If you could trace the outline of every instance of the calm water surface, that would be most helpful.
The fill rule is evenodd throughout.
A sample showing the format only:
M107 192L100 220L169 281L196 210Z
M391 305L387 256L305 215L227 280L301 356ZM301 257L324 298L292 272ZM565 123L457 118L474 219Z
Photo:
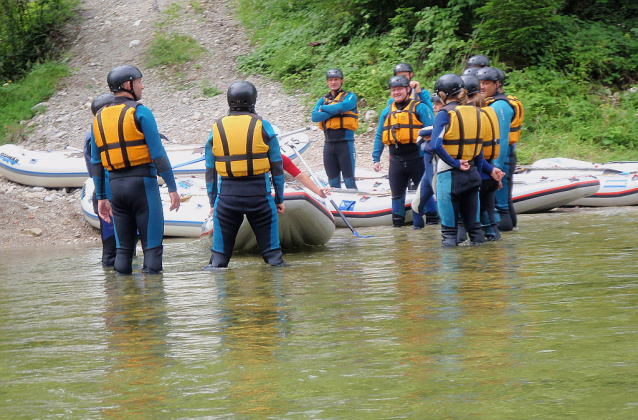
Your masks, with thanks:
M216 274L200 271L210 255L196 240L166 241L164 274L121 276L99 267L100 248L45 248L19 252L0 251L0 419L192 419L638 419L638 209L620 208L521 216L518 231L503 235L506 240L478 247L440 248L437 227L420 230L384 228L358 229L375 237L360 239L340 228L327 246L285 255L288 268L267 268L258 255L235 255L229 270Z

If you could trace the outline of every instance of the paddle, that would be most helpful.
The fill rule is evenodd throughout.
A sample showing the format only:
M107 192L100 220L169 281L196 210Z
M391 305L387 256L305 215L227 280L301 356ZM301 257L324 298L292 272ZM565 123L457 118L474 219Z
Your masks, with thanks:
M347 226L356 237L363 238L373 237L372 236L366 235L360 235L352 226L343 213L339 208L332 198L328 198L332 205L336 210ZM311 176L313 180L317 186L321 187L322 183L318 181L318 180L314 173L294 145L290 144L289 146L293 149Z

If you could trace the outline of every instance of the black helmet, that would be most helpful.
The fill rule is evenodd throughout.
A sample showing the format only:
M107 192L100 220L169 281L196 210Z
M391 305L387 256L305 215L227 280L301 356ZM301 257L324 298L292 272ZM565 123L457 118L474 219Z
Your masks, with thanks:
M463 71L462 76L476 76L476 72L481 68L475 67L468 67Z
M481 68L477 71L476 76L478 80L487 80L495 82L499 82L500 78L498 71L495 68L491 67L484 67L486 68Z
M339 78L343 79L345 77L344 76L341 70L336 68L332 69L329 69L326 73L326 79L333 78Z
M461 77L468 95L472 95L478 93L480 93L480 85L479 80L475 77L477 76L469 75L463 75Z
M453 73L449 73L442 76L437 79L434 86L434 92L437 93L442 92L449 96L453 95L459 92L464 88L463 79L458 75Z
M503 71L499 68L495 68L499 76L499 81L502 87L503 86L505 85L505 75Z
M433 93L432 95L431 93L431 99L432 103L440 103L442 102L440 98L437 93Z
M91 110L94 116L103 107L112 103L114 99L114 97L113 93L105 93L98 96L92 101L91 106Z
M410 87L410 83L406 76L394 76L392 77L391 77L388 83L389 88L394 87Z
M107 78L107 83L109 87L112 92L117 92L121 90L124 90L132 94L132 90L127 90L123 88L123 84L127 81L132 81L138 79L142 77L141 71L137 68L133 66L129 65L121 65L114 68L108 73Z
M227 92L227 98L230 109L247 109L249 110L254 108L257 98L257 89L253 84L247 81L241 81L237 82L234 82L229 88Z
M405 63L401 63L394 66L394 75L397 75L397 73L402 72L409 72L413 73L413 69L412 68L409 64Z
M467 64L468 67L487 67L490 65L489 58L483 55L474 55L468 59Z

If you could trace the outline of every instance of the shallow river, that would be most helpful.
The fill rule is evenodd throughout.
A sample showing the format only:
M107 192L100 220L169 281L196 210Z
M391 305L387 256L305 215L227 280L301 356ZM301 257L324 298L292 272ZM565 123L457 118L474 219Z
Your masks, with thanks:
M638 208L619 208L521 216L518 231L504 234L505 240L477 247L440 248L438 226L422 230L383 228L358 229L374 238L356 238L346 229L339 229L327 246L286 254L287 268L266 267L258 255L234 255L230 269L220 273L201 272L210 254L194 240L165 241L165 274L121 276L100 268L100 248L48 248L0 252L0 419L193 419L638 419Z

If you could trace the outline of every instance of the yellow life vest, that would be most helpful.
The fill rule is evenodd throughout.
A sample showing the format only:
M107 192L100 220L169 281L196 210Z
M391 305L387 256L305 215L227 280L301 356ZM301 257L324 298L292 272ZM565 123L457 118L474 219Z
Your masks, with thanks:
M500 126L497 115L493 108L487 107L480 108L481 112L485 114L489 122L489 126L486 128L485 133L486 137L483 138L483 148L484 158L489 161L497 158L500 153Z
M264 141L262 123L260 118L251 114L225 116L213 123L213 140L212 151L215 158L215 168L220 175L230 177L242 177L262 174L270 171L270 161L268 157L269 145Z
M510 124L509 137L509 145L515 144L520 140L521 130L524 118L524 108L521 101L516 97L512 95L506 95L502 93L499 93L493 97L485 99L488 106L489 105L497 100L504 100L511 106L514 112L514 115Z
M447 111L450 117L450 123L443 138L442 144L447 153L453 158L459 160L471 160L480 154L482 147L483 140L488 122L486 114L482 113L480 109L474 106L453 104L444 106L443 110Z
M385 145L402 144L416 143L418 139L418 132L423 126L418 117L415 111L416 106L421 102L412 100L402 109L397 108L396 102L392 102L390 109L384 121L382 136L382 140Z
M103 166L109 171L136 166L152 162L151 155L143 134L135 119L135 112L138 102L128 101L123 103L104 107L95 116L93 124L93 133L100 155Z
M356 107L354 111L350 110L342 114L336 115L324 121L318 123L319 128L323 130L326 129L344 129L355 130L359 127L358 116L359 116ZM323 105L329 105L341 102L343 101L348 92L340 91L334 99L330 99L325 96Z

